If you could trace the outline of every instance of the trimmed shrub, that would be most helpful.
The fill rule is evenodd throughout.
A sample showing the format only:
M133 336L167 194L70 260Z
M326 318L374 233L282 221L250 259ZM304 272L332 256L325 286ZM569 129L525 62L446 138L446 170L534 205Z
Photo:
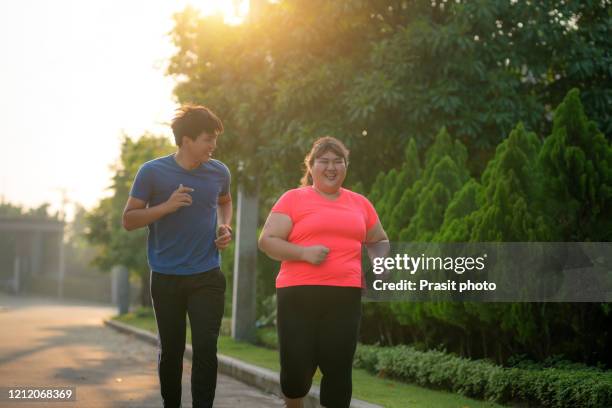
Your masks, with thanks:
M357 349L354 361L354 367L365 369L380 376L392 378L426 387L446 390L466 396L502 403L511 402L533 404L544 407L566 408L583 407L603 408L612 406L612 372L589 368L571 370L556 368L507 368L496 365L487 360L471 360L438 350L420 351L408 346L384 347L360 345Z

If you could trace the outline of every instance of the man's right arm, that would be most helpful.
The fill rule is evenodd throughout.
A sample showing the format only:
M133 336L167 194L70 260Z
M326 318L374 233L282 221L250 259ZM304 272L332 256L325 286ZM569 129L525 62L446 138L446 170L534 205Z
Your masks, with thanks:
M154 222L168 214L176 211L182 207L191 205L192 201L191 195L187 194L194 189L180 185L173 193L167 201L152 207L146 207L147 203L140 199L130 196L124 209L122 220L123 227L128 231L144 227Z

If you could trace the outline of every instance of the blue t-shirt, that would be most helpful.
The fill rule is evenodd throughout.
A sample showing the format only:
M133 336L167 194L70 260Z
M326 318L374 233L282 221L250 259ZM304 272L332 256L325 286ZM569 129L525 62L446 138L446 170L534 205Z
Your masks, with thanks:
M149 265L153 271L172 275L188 275L208 271L220 266L220 254L214 243L216 236L218 196L229 194L230 180L230 170L220 161L212 159L193 170L185 170L175 160L173 154L144 163L140 168L135 179L129 196L145 201L150 208L165 202L180 185L195 189L190 194L192 198L192 204L166 215L148 226L148 257Z

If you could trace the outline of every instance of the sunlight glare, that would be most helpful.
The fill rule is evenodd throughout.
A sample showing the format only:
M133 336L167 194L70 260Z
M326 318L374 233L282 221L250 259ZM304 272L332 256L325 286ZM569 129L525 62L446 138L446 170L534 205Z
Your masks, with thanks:
M249 10L249 0L188 0L187 3L198 10L204 15L211 15L219 13L223 15L225 24L235 25L240 24L247 18Z

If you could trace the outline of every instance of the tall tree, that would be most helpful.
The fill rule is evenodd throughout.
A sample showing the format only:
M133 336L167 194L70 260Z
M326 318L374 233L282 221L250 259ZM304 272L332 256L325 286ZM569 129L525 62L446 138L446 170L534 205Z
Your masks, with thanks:
M541 2L505 1L436 2L361 0L331 2L320 0L285 0L277 2L263 2L256 17L239 26L227 26L217 17L200 18L192 8L177 15L173 37L178 49L167 71L181 81L175 90L179 100L208 104L224 118L228 126L222 157L235 169L241 160L246 173L266 178L264 196L273 196L298 180L301 159L315 137L328 133L345 139L354 156L348 181L369 187L380 170L387 172L403 160L403 150L412 136L420 151L431 144L438 129L444 127L466 145L473 159L468 163L473 173L479 174L496 146L520 120L527 128L546 135L550 127L550 106L556 106L571 86L582 86L588 113L605 133L611 125L606 107L610 104L609 42L610 13L604 1L572 2L549 0Z
M147 233L145 228L130 232L125 231L122 226L122 213L128 198L130 189L139 167L145 162L172 152L173 148L168 139L150 134L146 134L135 140L124 136L121 146L121 153L118 161L114 167L115 172L109 189L111 194L106 198L102 199L98 204L87 216L88 231L86 235L89 242L98 248L98 254L94 260L95 264L103 270L108 271L115 265L123 265L133 274L139 277L142 284L140 298L142 305L150 305L149 286L150 271L147 263L146 246Z
M581 104L578 89L573 89L555 111L552 134L546 139L539 157L544 171L547 197L551 197L548 207L557 223L560 238L564 241L612 241L612 145L598 129L596 124L588 119Z

